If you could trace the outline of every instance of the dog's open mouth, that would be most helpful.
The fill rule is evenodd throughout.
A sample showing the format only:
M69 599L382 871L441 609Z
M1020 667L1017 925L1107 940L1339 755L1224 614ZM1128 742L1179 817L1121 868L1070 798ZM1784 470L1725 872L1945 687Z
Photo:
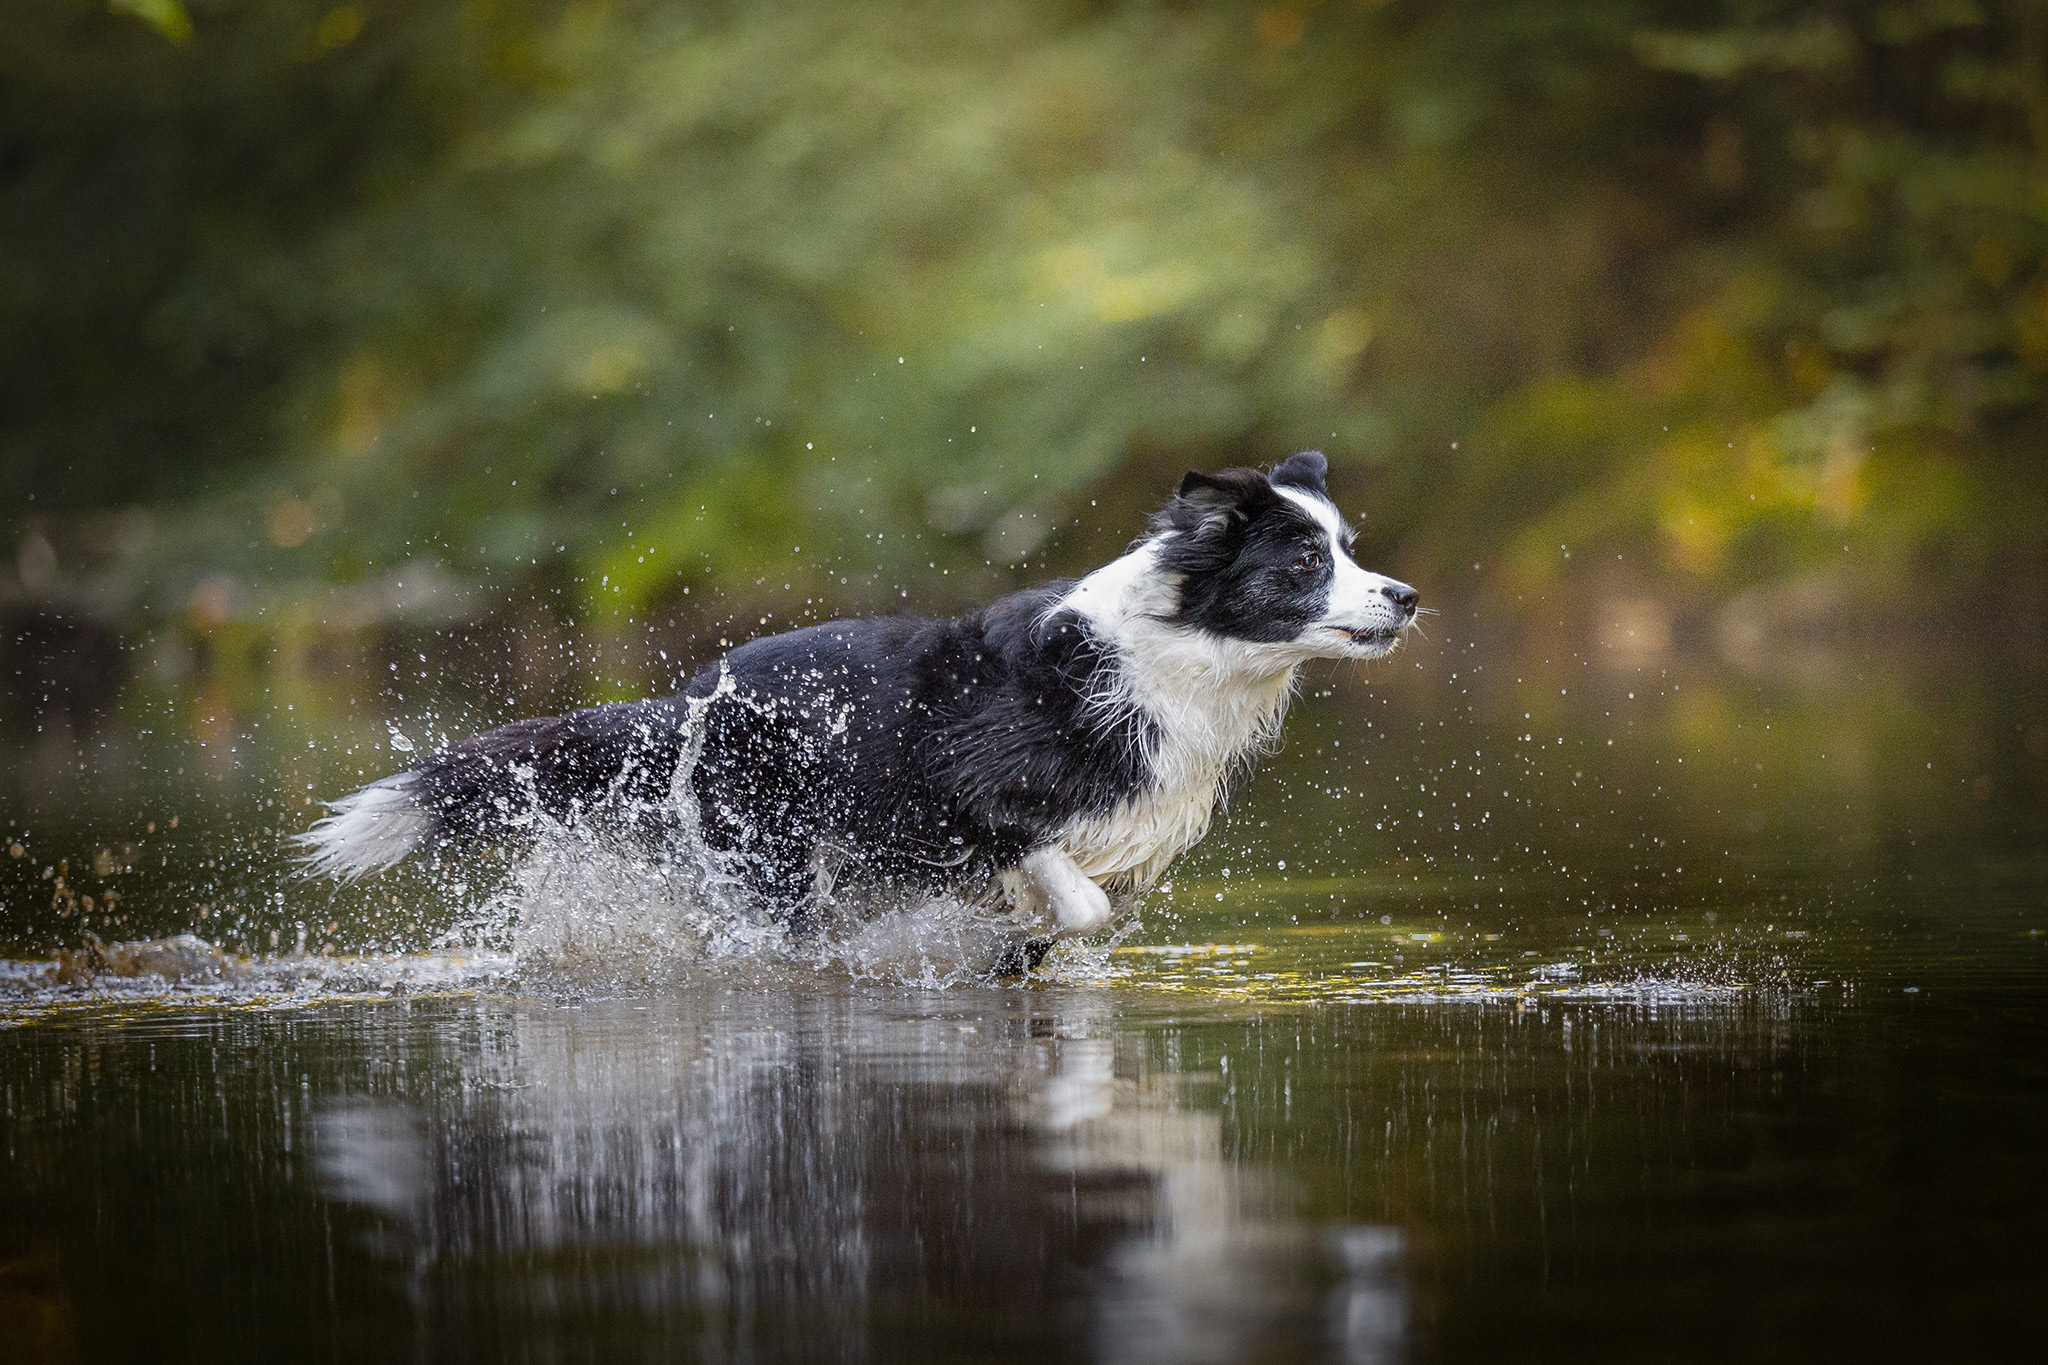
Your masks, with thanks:
M1338 626L1337 630L1355 644L1368 645L1389 645L1397 641L1400 635L1400 630L1394 627L1382 626L1359 628L1350 628Z

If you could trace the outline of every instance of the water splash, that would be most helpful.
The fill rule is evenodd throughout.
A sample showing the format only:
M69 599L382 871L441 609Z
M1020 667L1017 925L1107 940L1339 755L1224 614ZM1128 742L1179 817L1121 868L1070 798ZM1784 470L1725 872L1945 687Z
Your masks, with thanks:
M1005 909L958 896L827 893L811 907L805 932L794 934L755 903L726 862L699 843L669 848L657 856L562 831L525 862L461 933L471 941L504 945L524 981L575 990L627 989L716 976L755 979L789 973L835 972L856 979L939 988L988 979L1014 960L1031 931Z

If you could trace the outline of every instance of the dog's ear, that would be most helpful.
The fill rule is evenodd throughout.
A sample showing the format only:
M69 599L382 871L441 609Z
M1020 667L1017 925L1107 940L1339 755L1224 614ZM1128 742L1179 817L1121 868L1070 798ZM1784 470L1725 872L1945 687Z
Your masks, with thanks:
M1278 500L1267 477L1256 469L1228 468L1212 475L1191 471L1185 475L1175 495L1153 519L1154 530L1190 533L1206 539L1245 523L1266 506Z
M1273 467L1268 476L1274 485L1296 487L1324 497L1328 496L1325 480L1329 463L1321 451L1307 450L1295 454Z
M1177 497L1198 503L1227 502L1235 500L1233 485L1221 478L1190 470L1184 476L1176 492Z
M1207 512L1217 512L1247 516L1260 505L1274 500L1267 477L1255 470L1230 468L1211 475L1189 470L1177 490L1177 498Z

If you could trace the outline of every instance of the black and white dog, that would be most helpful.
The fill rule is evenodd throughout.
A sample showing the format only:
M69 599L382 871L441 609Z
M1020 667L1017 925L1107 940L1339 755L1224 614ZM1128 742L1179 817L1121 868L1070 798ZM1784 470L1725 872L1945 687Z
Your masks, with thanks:
M1276 736L1301 665L1312 659L1370 659L1389 653L1416 616L1416 590L1356 565L1351 531L1326 493L1324 455L1311 450L1265 470L1191 473L1128 553L1082 578L1027 589L957 619L881 618L830 622L748 642L697 674L680 695L516 722L457 743L331 804L329 815L300 837L311 870L348 879L386 869L419 847L506 844L547 825L587 825L641 839L700 838L770 914L800 933L834 885L945 892L1007 905L1038 941L1093 932L1203 835L1232 785Z

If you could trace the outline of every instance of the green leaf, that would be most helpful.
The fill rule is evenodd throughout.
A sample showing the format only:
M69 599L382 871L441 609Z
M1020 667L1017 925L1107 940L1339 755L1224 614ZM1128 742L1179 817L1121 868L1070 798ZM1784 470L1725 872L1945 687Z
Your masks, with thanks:
M194 32L191 20L180 0L109 0L109 9L114 12L127 14L139 19L153 27L165 38L176 45L189 42Z

